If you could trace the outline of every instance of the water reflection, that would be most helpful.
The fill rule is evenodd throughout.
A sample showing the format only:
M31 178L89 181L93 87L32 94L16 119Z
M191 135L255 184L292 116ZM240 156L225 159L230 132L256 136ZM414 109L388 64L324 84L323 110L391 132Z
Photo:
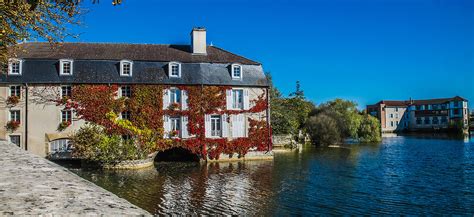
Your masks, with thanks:
M273 165L273 161L251 161L249 162L236 162L203 164L184 162L160 162L155 164L155 168L133 171L87 171L75 170L73 171L110 191L153 213L170 214L213 214L217 213L224 214L241 214L256 215L264 213L272 196L271 183L271 177Z
M156 163L155 168L136 171L73 171L141 207L155 214L207 214L248 215L297 215L331 214L474 214L474 144L470 141L430 137L405 136L384 139L383 144L352 145L339 148L317 148L310 146L305 146L302 152L289 152L277 153L274 161L259 161L203 164L193 163Z

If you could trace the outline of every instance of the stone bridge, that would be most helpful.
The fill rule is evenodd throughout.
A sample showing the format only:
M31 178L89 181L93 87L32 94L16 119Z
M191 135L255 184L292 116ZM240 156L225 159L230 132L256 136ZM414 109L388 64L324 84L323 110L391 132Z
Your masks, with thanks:
M0 216L13 215L45 215L52 216L56 215L91 216L130 216L151 216L148 212L76 175L64 168L36 155L27 152L10 143L0 140Z

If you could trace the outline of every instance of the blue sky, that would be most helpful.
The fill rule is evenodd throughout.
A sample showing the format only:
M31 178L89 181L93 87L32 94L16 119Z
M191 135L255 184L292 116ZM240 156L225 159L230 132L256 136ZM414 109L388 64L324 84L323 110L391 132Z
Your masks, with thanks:
M90 10L83 19L84 26L74 27L73 31L80 34L80 38L68 41L176 44L189 44L189 31L195 26L205 26L208 31L208 42L230 51L261 62L265 70L272 73L276 86L286 95L295 89L295 82L299 80L307 97L314 102L319 103L336 98L344 98L357 101L361 107L385 99L396 99L446 97L459 95L471 100L471 109L474 103L474 1L470 0L268 0L209 0L205 1L191 0L125 0L121 6L112 6L109 0L101 0L99 4L85 3L86 8Z

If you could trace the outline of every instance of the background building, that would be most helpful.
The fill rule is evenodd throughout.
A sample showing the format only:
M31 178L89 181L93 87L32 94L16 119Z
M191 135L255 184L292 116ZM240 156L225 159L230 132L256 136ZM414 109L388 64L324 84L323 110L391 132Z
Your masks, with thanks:
M421 100L391 101L383 100L373 105L367 105L367 111L368 113L378 118L381 122L382 132L395 132L407 130L409 131L432 130L441 130L456 126L464 128L468 128L468 101L462 97L456 96L457 97L435 99Z

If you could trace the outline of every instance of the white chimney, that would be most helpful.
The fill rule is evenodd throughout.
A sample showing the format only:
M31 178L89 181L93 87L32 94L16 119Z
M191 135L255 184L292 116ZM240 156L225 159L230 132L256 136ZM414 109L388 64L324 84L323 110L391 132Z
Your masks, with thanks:
M202 27L194 27L191 33L191 49L193 54L202 55L207 55L206 46L207 48L206 41L206 29Z

